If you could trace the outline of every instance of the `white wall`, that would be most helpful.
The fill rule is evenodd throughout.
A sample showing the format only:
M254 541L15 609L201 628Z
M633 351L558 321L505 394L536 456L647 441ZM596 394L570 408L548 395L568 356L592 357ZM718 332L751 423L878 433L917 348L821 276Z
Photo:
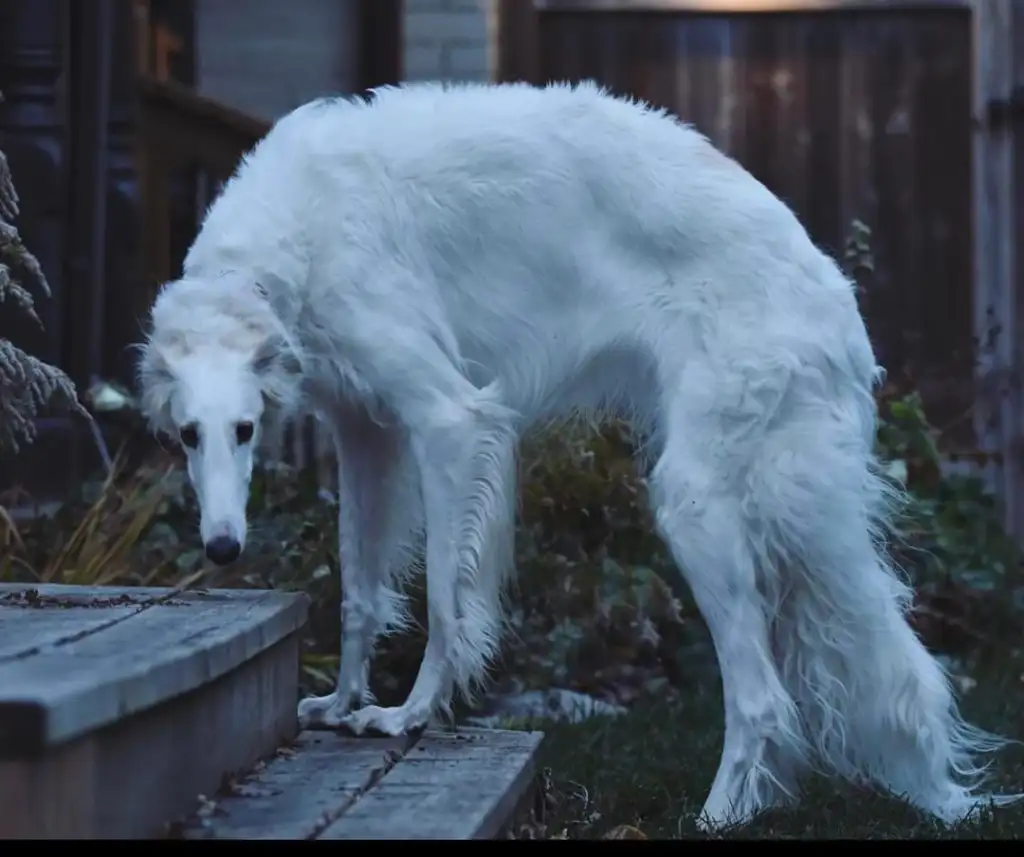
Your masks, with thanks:
M485 81L490 78L493 60L493 41L494 3L490 0L405 0L404 39L404 71L406 80L464 80Z
M318 96L355 90L358 56L355 45L355 4L349 0L196 0L197 85L200 93L262 118L273 119Z

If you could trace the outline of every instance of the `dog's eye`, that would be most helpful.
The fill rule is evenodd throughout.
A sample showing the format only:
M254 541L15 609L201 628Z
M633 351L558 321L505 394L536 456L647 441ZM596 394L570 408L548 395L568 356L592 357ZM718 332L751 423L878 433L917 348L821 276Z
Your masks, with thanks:
M194 449L198 447L199 439L197 430L194 426L188 425L181 428L179 434L182 445L190 449Z
M252 422L241 422L236 425L236 440L239 445L244 445L250 442L253 436L254 428Z

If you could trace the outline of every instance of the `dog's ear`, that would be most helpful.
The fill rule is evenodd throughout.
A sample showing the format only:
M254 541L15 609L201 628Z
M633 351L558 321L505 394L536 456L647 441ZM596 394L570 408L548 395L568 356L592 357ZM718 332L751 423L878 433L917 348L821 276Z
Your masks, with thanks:
M290 411L297 403L299 397L302 371L302 363L294 347L284 336L274 335L263 340L254 353L251 359L252 370L259 380L264 396L271 403Z
M160 349L151 342L146 342L138 347L140 355L137 367L137 377L140 394L139 401L143 414L154 428L165 431L169 418L170 400L175 378L167 359Z

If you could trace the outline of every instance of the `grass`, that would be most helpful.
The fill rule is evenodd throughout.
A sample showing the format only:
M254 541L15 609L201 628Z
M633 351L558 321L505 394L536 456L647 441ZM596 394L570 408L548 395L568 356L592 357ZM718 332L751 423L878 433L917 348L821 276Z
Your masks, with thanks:
M619 718L594 718L580 725L534 724L547 733L540 764L549 770L550 792L543 824L532 833L548 838L680 838L703 837L694 824L717 768L722 738L721 689L715 681L703 681L673 700L646 699ZM977 822L951 828L924 816L900 800L815 775L808 780L801 802L796 807L769 811L748 826L721 834L724 838L899 839L1007 839L1024 837L1024 811L1021 806L985 811ZM965 712L974 722L1006 734L1020 734L1019 713L1024 707L1024 658L989 669L963 701ZM994 765L993 783L1002 791L1024 792L1024 749L1011 745Z

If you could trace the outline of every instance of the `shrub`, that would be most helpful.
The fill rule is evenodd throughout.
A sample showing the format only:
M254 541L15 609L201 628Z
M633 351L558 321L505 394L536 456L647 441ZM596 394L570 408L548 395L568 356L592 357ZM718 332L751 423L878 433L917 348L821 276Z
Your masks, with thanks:
M35 436L35 418L38 412L53 399L81 412L74 386L68 377L58 369L26 353L7 340L0 338L0 454L19 451L21 444L31 442ZM37 261L24 245L13 222L18 213L18 199L5 155L0 150L0 304L14 306L37 324L41 323L35 311L33 298L24 283L34 284L49 297L49 287Z

